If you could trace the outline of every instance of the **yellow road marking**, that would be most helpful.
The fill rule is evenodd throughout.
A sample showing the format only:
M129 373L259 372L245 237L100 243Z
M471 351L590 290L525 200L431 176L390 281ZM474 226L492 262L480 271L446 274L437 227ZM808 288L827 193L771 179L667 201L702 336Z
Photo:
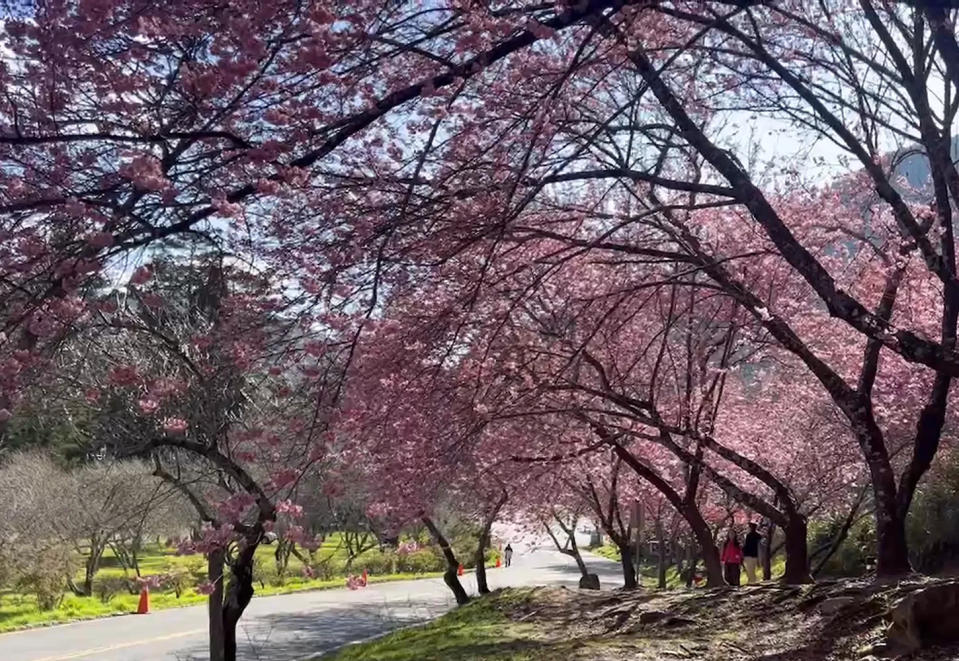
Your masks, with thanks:
M207 631L207 629L197 629L194 630L161 636L138 641L118 644L74 653L63 656L52 656L34 660L35 661L66 661L85 657L126 648L193 635Z

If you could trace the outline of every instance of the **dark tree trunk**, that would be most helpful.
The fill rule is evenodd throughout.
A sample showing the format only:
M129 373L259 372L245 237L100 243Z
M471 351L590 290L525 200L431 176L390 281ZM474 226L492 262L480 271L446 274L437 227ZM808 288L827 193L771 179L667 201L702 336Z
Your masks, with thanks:
M725 584L722 567L719 558L719 554L713 540L713 536L694 499L695 491L690 491L690 498L683 498L673 489L657 474L620 446L614 445L613 449L619 457L625 461L636 472L660 491L688 523L700 547L706 571L707 587L717 587Z
M636 571L633 560L633 550L632 545L628 543L619 543L619 547L621 558L621 562L624 578L624 588L629 589L634 589L638 588L638 584Z
M217 549L208 554L208 580L214 587L213 591L208 598L209 648L211 661L225 661L224 642L223 600L224 592L223 588L225 561L225 550Z
M246 545L240 551L237 557L230 565L230 580L225 592L223 607L224 655L225 661L236 661L237 655L236 627L243 613L254 595L253 580L253 559L259 541L248 541Z
M913 572L909 562L904 520L908 507L898 501L906 495L897 493L896 480L885 445L882 433L872 415L871 403L865 402L853 411L860 416L859 424L856 428L857 439L865 457L869 471L875 508L877 547L877 576L882 577L895 577Z
M141 577L141 571L139 563L139 552L140 541L135 541L131 549L131 553L130 553L132 565L135 573L137 577Z
M667 542L661 521L657 519L656 524L656 529L658 541L658 556L657 560L658 588L663 589L667 588L666 577L667 566L666 563L666 548Z
M691 555L691 558L687 564L685 586L690 589L693 586L698 565L698 559L695 555Z
M789 519L784 529L785 539L786 563L783 582L790 585L811 583L813 580L809 570L807 535L807 522L801 515L793 514Z
M477 585L477 590L479 594L489 594L490 592L487 581L485 562L485 553L487 545L487 538L485 534L480 534L475 559L476 566L475 570Z
M766 535L765 548L762 554L763 572L763 580L768 581L772 579L771 564L773 552L773 542L775 535L776 526L775 522L769 520L768 529Z
M576 563L582 577L588 576L588 569L582 557L575 539L575 534L570 535L570 549L563 552L572 557Z
M104 548L95 540L91 542L90 554L85 563L84 570L84 579L82 587L83 596L93 596L93 580L98 571Z
M881 512L877 501L876 518L877 526L876 530L877 538L877 577L896 577L911 573L912 569L909 561L904 520L894 513Z
M582 577L588 576L588 569L582 557L575 539L575 533L567 528L557 516L553 517L559 522L567 537L567 545L561 544L550 528L548 522L544 521L542 522L557 551L574 559Z
M476 571L477 589L479 594L489 594L490 592L487 581L485 562L485 552L489 545L490 541L490 532L493 524L500 510L507 500L507 495L505 490L502 495L493 508L485 522L483 528L480 532L478 540L476 558Z
M423 516L421 519L440 548L447 563L447 567L444 573L444 581L453 593L458 605L464 605L470 601L469 597L458 578L457 572L459 563L448 541L430 518Z
M704 563L706 583L706 587L718 587L724 585L723 570L718 550L715 544L711 530L697 507L693 504L685 507L682 513L685 519L689 524L699 546L701 555ZM690 577L694 576L695 564L693 561Z

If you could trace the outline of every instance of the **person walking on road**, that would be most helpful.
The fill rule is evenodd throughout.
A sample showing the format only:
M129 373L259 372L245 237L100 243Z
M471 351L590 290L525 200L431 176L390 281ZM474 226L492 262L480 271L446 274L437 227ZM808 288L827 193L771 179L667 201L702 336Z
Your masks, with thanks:
M727 537L722 549L721 560L724 570L724 578L729 585L736 586L740 585L741 566L743 559L743 552L734 529L730 529L727 534Z
M757 524L753 522L749 522L749 532L746 534L742 550L743 554L743 563L747 577L747 583L751 585L758 582L757 575L757 569L759 562L759 552L761 540L761 536L757 530Z
M513 550L510 544L507 544L504 550L505 566L508 567L511 565L511 559L513 554Z

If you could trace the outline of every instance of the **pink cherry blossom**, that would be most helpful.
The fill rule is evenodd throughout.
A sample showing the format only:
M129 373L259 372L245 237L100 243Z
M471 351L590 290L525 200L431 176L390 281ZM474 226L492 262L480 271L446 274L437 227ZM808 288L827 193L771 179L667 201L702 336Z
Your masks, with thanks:
M162 426L165 432L174 435L180 435L186 432L189 426L187 421L181 418L177 418L167 418L163 420Z

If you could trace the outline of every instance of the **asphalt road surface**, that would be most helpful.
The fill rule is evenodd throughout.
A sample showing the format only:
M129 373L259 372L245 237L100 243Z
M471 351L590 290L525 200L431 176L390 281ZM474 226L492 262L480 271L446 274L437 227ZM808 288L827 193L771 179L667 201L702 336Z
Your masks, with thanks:
M453 608L452 594L439 578L377 584L355 591L343 588L253 599L238 627L239 658L251 661L300 661L350 642L365 639L399 627L429 620ZM158 611L147 615L115 617L0 635L0 658L4 661L154 661L195 661L208 658L205 605ZM573 560L555 551L542 549L514 555L512 567L488 570L490 588L532 585L577 585L579 575ZM586 556L590 570L599 574L603 588L621 586L620 564L594 556ZM475 592L475 578L469 572L461 579L468 591Z

